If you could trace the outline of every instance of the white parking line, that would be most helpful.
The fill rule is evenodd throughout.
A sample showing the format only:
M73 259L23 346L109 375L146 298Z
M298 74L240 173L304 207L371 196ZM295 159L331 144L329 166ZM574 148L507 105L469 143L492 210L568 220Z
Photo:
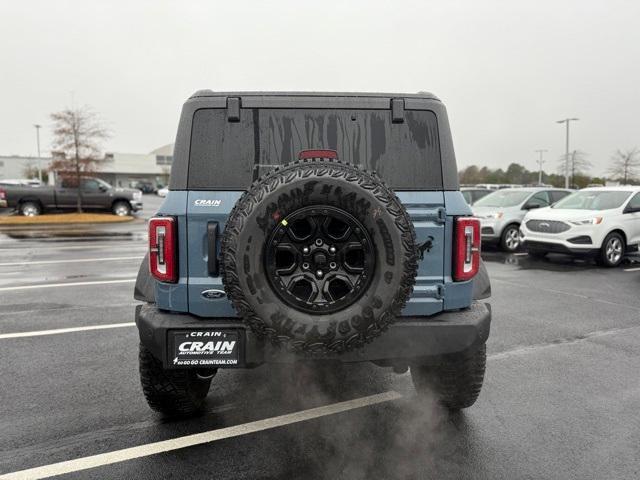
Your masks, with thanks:
M640 271L640 267L635 267L637 268L629 268L623 270L626 272L631 272Z
M135 326L135 322L128 322L126 323L86 326L80 327L75 327L56 329L37 331L24 332L0 334L0 339L20 338L38 336L51 335L75 332L95 330L119 328Z
M128 260L141 259L145 256L129 256L127 257L112 257L96 258L80 259L58 260L50 260L38 261L22 262L0 263L0 266L14 266L44 264L54 264L77 263L89 262L106 261L115 261Z
M132 279L107 280L101 281L71 282L65 283L42 284L40 285L27 285L11 287L0 287L0 292L5 291L11 291L33 289L64 287L80 286L91 285L114 284L121 283L129 283L137 281L135 278Z
M383 393L360 398L265 419L238 425L139 446L76 459L1 475L0 480L39 479L76 472L165 452L208 443L220 440L254 433L360 408L399 399L403 396L394 390Z
M109 247L116 247L121 248L125 247L128 249L137 248L146 249L147 245L144 241L133 243L129 240L124 241L115 241L110 244L96 244L86 245L64 246L50 246L44 247L37 245L13 247L7 248L0 246L0 251L22 251L26 250L28 251L33 250L37 251L46 250L65 250L88 249L103 249ZM124 243L128 243L131 245L124 245Z
M525 252L520 252L518 253L513 253L514 256L526 256L529 254Z

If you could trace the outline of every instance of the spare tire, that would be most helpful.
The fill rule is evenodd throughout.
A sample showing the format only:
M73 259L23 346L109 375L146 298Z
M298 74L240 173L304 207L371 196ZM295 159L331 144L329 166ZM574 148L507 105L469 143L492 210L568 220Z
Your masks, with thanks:
M237 202L228 219L221 244L222 278L226 292L239 314L256 335L294 352L316 355L340 353L361 347L385 331L401 311L412 292L417 270L417 252L413 225L407 212L399 200L377 175L335 160L307 158L276 169L257 180Z

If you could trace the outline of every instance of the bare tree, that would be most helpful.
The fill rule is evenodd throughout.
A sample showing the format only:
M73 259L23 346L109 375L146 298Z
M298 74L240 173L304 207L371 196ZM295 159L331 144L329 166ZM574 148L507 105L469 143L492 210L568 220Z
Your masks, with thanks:
M53 122L53 147L60 154L55 157L49 169L56 172L78 189L77 204L77 212L82 212L83 201L81 183L82 177L96 172L104 159L101 155L100 148L100 143L109 137L109 133L103 126L98 117L90 108L85 106L80 108L68 108L50 115Z
M640 168L640 150L637 147L623 151L618 149L612 158L612 164L609 170L609 172L613 177L618 179L622 178L624 184L626 184L628 180L633 180L638 175Z
M587 154L584 152L579 150L575 150L569 153L569 166L570 180L569 184L573 185L573 180L576 175L582 176L586 176L589 171L592 167L592 163L587 158ZM558 173L563 176L565 172L565 163L566 155L562 155L559 160L558 167Z

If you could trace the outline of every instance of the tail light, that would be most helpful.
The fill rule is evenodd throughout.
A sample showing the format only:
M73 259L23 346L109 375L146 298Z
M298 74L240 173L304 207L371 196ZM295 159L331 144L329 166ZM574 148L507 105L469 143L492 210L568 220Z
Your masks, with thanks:
M6 194L5 190L1 189L0 190L0 200L6 200Z
M177 227L175 218L171 217L155 217L149 220L149 265L152 276L158 280L163 282L176 283L178 274L177 267Z
M455 281L464 281L469 280L475 276L479 270L480 256L480 247L481 243L480 236L480 223L479 219L470 217L458 217L455 224L454 265L453 277Z

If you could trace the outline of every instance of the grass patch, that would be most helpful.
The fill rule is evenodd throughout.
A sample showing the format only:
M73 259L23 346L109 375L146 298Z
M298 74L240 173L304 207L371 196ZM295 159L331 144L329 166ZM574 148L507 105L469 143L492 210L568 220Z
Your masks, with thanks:
M105 223L119 223L133 221L133 216L127 216L123 217L111 214L101 213L65 213L63 214L47 214L31 217L14 215L10 216L0 216L0 226L11 225L31 225L54 224Z

